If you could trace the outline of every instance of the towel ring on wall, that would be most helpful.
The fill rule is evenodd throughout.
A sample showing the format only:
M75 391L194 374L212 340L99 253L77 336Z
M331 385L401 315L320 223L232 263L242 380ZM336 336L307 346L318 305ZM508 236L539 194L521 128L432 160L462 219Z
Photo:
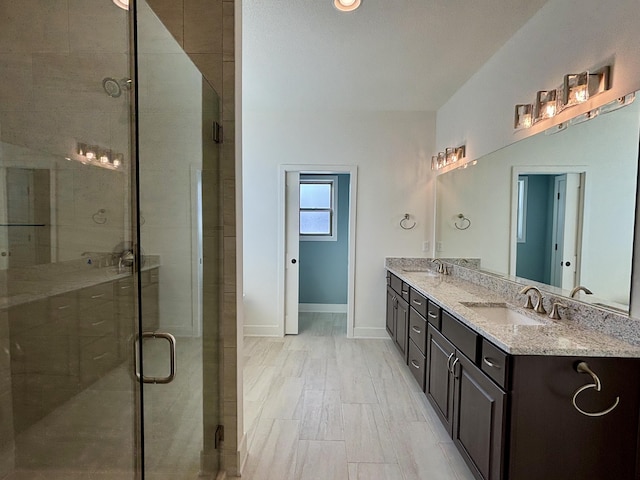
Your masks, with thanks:
M107 221L107 217L105 216L104 215L106 211L105 209L99 209L97 212L92 215L92 220L97 224L105 224Z
M409 213L405 213L403 219L401 219L400 224L401 228L402 228L406 230L410 230L414 228L416 226L417 222L413 220L413 224L409 226L405 224L405 223L410 220L410 215Z
M471 225L471 221L461 213L457 214L457 218L461 220L461 225L458 225L458 221L454 222L455 227L459 230L464 230L468 229Z
M619 396L616 397L614 404L610 407L600 412L587 412L578 407L576 400L579 394L588 389L592 388L599 392L601 389L601 383L598 377L590 368L586 362L583 361L578 363L575 368L578 373L588 373L592 378L594 383L587 384L577 389L572 398L572 404L577 411L586 416L593 417L598 417L606 415L615 409L618 405L620 400Z

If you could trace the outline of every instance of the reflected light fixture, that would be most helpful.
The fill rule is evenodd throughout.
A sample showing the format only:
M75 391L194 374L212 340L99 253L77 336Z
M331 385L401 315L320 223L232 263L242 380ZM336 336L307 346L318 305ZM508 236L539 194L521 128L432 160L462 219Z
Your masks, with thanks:
M338 10L344 12L350 12L356 10L361 4L361 0L334 0L334 7Z
M122 9L127 10L129 9L129 0L113 0L113 3L117 6Z
M431 167L434 171L442 169L455 163L462 159L466 157L466 147L467 146L463 145L458 147L447 147L444 152L438 152L438 154L433 156L432 157Z
M77 142L76 149L77 158L74 159L83 164L97 166L113 170L118 170L124 163L124 155L121 153L116 153L109 149L94 145L86 145L88 144Z

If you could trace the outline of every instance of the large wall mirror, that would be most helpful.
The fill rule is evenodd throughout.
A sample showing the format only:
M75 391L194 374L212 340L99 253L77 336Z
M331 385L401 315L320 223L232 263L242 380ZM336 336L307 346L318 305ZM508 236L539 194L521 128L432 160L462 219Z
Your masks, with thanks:
M437 177L436 238L436 256L443 258L479 259L479 268L488 272L515 278L522 282L539 284L555 294L569 296L574 287L583 286L592 294L580 290L574 298L620 310L629 310L638 166L640 119L640 100L581 123L575 122L563 130L538 134L480 158L476 165L447 172ZM459 213L471 221L469 228L460 223Z

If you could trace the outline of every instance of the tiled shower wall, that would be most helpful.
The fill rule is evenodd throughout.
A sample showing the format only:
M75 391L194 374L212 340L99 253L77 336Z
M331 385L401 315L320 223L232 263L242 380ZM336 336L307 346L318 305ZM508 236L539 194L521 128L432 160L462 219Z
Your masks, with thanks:
M236 202L235 125L235 93L234 0L148 0L148 3L219 95L222 103L223 149L218 175L209 176L218 184L214 185L203 184L203 190L211 189L220 192L220 205L216 222L222 234L222 270L220 279L221 301L208 303L211 305L220 304L222 365L222 420L225 427L225 439L223 447L222 464L228 475L238 474L240 461L239 454L238 417L242 415L238 401L238 373L237 356L238 348L236 300L237 296L236 257ZM207 315L207 301L203 315Z

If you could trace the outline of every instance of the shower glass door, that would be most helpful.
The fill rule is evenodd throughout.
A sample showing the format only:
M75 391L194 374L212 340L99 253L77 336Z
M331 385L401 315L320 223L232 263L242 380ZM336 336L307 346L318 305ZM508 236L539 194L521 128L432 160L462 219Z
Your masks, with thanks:
M122 263L123 255L133 240L130 135L132 128L131 116L129 16L109 0L28 0L20 3L0 1L0 480L37 479L139 479L139 384L134 374L133 340L137 331L136 298L137 277L130 265Z
M137 29L136 57L138 70L137 95L138 174L140 269L140 371L142 380L143 470L145 479L169 480L215 478L219 467L216 430L219 423L218 292L218 254L217 179L219 148L211 136L219 113L218 96L146 2L137 0L135 13Z

